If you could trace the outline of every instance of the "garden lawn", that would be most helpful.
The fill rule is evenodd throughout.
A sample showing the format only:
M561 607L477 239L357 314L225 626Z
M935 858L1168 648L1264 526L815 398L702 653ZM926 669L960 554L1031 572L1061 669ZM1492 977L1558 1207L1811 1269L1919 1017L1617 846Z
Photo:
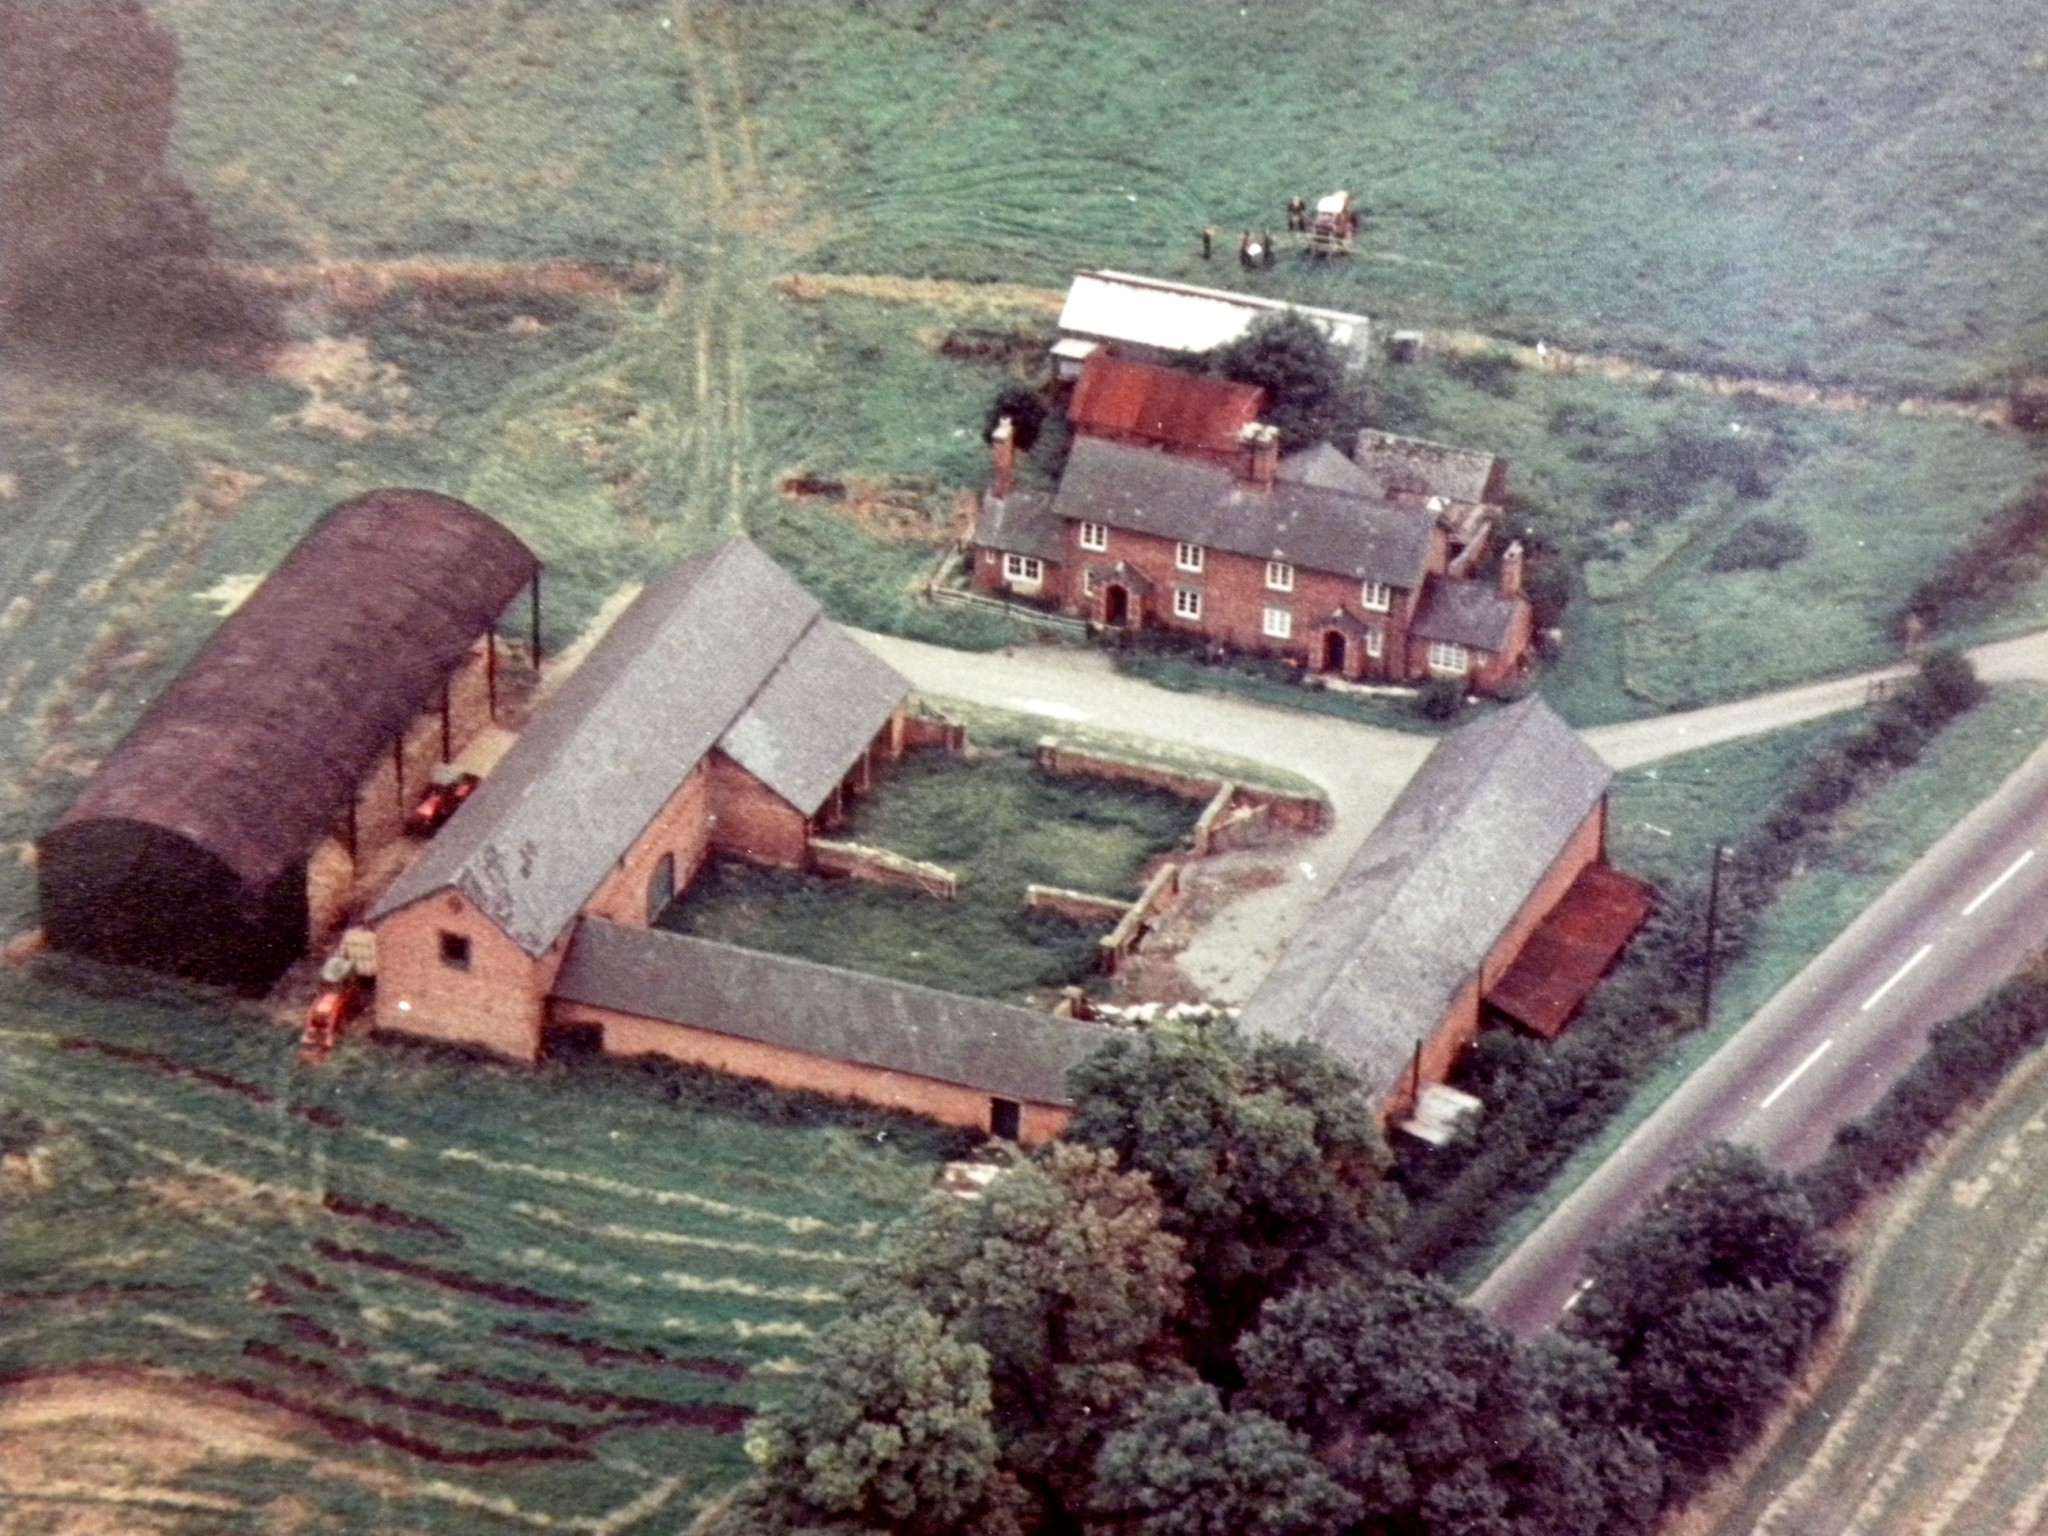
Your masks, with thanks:
M1045 773L1016 752L986 753L965 761L929 752L915 754L881 780L872 797L860 803L845 838L955 869L960 880L953 902L871 884L719 863L705 871L662 920L678 931L978 996L1025 1002L1046 989L1090 979L1106 924L1090 925L1022 907L1026 886L1034 883L1134 899L1149 859L1184 844L1202 807L1162 791Z

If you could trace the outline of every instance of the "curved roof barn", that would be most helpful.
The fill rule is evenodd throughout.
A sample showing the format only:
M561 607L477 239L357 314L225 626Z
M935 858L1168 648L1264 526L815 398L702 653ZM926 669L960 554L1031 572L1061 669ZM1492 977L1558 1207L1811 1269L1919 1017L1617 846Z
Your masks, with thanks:
M304 943L304 865L309 852L342 820L365 779L417 715L437 702L444 683L540 567L533 553L506 529L468 504L432 492L386 488L331 508L215 635L106 759L70 809L39 842L45 932L56 947L241 984L261 984ZM218 936L202 932L201 917L164 899L171 886L207 907L206 920L235 930Z

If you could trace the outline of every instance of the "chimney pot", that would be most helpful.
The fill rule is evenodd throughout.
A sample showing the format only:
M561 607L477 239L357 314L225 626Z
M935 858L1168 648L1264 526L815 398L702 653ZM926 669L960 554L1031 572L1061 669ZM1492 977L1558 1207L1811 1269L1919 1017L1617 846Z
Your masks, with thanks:
M1014 424L1009 416L1003 416L997 423L990 437L993 460L991 495L999 500L1007 498L1013 491L1016 453Z
M1522 544L1518 540L1510 543L1503 552L1500 573L1500 592L1502 597L1511 599L1521 596L1523 591L1524 553Z

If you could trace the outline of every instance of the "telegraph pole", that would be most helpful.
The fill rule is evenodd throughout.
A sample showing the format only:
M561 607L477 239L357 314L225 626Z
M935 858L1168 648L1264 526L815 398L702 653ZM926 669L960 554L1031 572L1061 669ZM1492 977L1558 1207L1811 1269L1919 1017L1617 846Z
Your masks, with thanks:
M1700 1024L1703 1029L1710 1025L1716 962L1719 895L1723 862L1727 849L1717 842L1713 849L1706 923L1706 936L1700 1006Z

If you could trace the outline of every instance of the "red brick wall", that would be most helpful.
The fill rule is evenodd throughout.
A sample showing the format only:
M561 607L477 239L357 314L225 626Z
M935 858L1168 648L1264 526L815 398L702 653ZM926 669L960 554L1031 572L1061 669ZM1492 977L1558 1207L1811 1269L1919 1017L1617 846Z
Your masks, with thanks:
M459 891L443 891L393 913L377 926L376 1027L445 1042L479 1045L514 1059L537 1061L546 1000L565 952L566 938L539 959L529 957ZM442 961L441 933L459 934L470 941L469 967L461 970Z
M674 855L676 893L687 888L705 857L711 836L712 795L710 774L702 763L679 788L585 904L582 912L624 924L646 926L652 919L646 908L649 882L657 863L666 854Z
M975 589L996 597L1013 596L1020 600L1048 605L1058 608L1066 606L1067 567L1060 562L1042 561L1044 576L1040 586L1013 585L1004 579L1002 553L986 547L976 547L969 584ZM1075 579L1076 592L1079 584L1078 575Z
M711 845L720 852L760 864L799 869L806 864L810 829L803 814L721 753L713 752L707 761L712 817L710 824Z
M1272 592L1265 587L1266 562L1215 548L1206 549L1202 573L1183 573L1175 567L1175 541L1111 527L1105 552L1081 551L1078 524L1070 522L1064 531L1067 550L1066 568L1078 571L1083 561L1104 564L1121 560L1143 574L1155 588L1144 606L1144 618L1169 630L1211 638L1238 649L1289 655L1307 664L1320 660L1321 621L1341 607L1362 614L1360 583L1347 577L1297 567L1292 592ZM1365 616L1388 629L1381 659L1369 662L1355 643L1348 649L1346 674L1380 679L1401 661L1417 593L1397 588L1388 614ZM1204 595L1200 621L1181 620L1173 614L1173 591L1178 586L1198 587ZM1293 617L1292 634L1285 642L1264 635L1264 614L1267 607L1287 608ZM1102 594L1091 600L1081 596L1078 575L1067 597L1068 610L1102 623ZM1428 568L1440 571L1447 560L1444 536L1435 530Z
M992 1098L982 1091L929 1078L848 1063L699 1028L658 1021L583 1004L556 1003L553 1017L559 1022L601 1026L605 1052L619 1056L656 1055L771 1084L921 1114L945 1123L988 1132ZM1021 1141L1033 1146L1057 1134L1071 1118L1071 1111L1061 1106L1026 1102L1022 1107Z

